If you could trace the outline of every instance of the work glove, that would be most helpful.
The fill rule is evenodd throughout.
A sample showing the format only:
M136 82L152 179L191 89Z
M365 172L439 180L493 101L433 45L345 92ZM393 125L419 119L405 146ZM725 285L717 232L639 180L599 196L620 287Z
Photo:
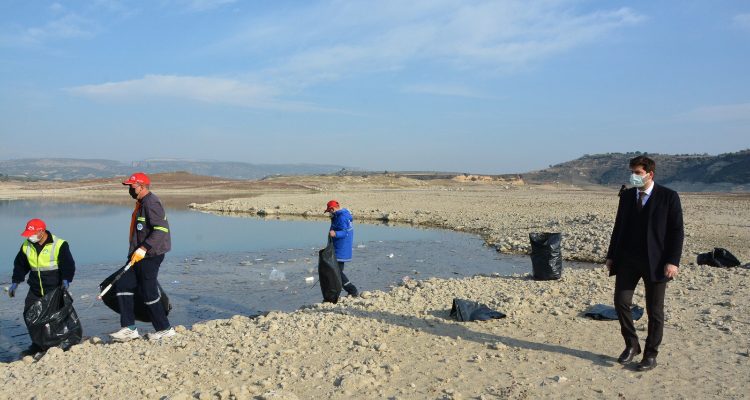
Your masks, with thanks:
M68 290L70 284L67 280L63 280L62 283L63 288L66 290Z
M145 257L146 253L145 249L139 248L132 254L130 261L131 264L135 264L140 261Z
M13 298L14 296L15 298L15 293L18 286L18 283L12 283L9 288L9 297Z

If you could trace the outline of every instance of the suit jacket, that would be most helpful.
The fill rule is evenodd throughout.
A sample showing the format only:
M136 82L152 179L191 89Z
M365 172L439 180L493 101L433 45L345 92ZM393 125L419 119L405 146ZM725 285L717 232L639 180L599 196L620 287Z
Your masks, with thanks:
M647 238L646 238L650 276L652 282L663 282L668 280L664 274L664 268L667 263L679 266L684 240L684 228L682 210L679 196L675 191L655 183L648 201ZM619 198L619 205L607 255L607 259L612 259L614 265L609 275L615 275L619 266L623 263L627 251L624 244L624 237L627 224L635 209L634 205L637 200L636 188L631 188L623 192Z

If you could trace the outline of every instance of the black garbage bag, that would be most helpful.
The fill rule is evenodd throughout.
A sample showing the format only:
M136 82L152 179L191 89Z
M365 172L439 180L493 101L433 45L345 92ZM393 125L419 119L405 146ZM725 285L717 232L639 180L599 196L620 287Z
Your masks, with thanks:
M453 298L452 308L450 314L451 317L459 321L483 321L491 319L497 319L506 318L505 314L491 309L484 304L479 303L475 301Z
M319 259L318 268L319 280L322 293L325 302L337 303L342 289L342 281L338 265L332 240L329 238L327 246L323 249L319 251Z
M29 308L24 311L24 320L33 343L43 350L58 346L65 350L80 342L82 338L82 326L73 305L73 300L68 291L61 287L58 287L45 294L45 296L33 303Z
M697 265L708 265L718 267L735 267L740 265L741 263L734 255L724 248L714 248L714 250L706 253L702 253L697 256Z
M591 306L585 311L584 316L597 320L617 320L618 318L617 313L614 307L609 305L601 304L596 304ZM632 320L638 320L642 317L644 313L644 309L641 307L636 305L632 305L631 308Z
M134 294L134 313L136 321L147 322L151 322L151 319L149 315L142 295L136 290ZM103 296L102 300L107 307L119 314L120 310L115 288L114 287ZM161 298L161 302L167 315L171 312L172 306L167 295L159 283L157 281L157 285ZM118 274L122 271L124 267L122 267L108 277L99 284L100 291L110 284Z
M561 278L562 270L561 233L530 233L529 236L532 248L531 255L533 274L534 280L556 280Z

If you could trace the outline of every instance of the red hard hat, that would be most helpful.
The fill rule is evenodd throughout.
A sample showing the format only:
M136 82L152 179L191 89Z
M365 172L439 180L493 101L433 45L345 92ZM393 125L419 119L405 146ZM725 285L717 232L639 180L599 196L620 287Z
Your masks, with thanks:
M40 219L30 219L26 224L26 228L21 234L21 236L28 237L34 235L41 230L46 230L46 226L45 222Z
M340 206L338 202L336 200L332 200L328 202L326 207L327 207L325 211L323 212L329 212L333 211L335 207L339 207Z
M135 172L137 173L132 174L129 178L122 182L123 185L130 185L136 183L143 185L150 185L150 180L148 176L144 173L140 172Z

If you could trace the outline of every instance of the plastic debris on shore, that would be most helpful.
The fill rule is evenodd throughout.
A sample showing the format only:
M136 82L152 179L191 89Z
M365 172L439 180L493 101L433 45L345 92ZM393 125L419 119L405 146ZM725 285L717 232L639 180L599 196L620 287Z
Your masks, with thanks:
M281 281L285 280L285 274L275 268L273 268L270 274L269 279L272 281Z
M308 284L312 284L314 281L314 277L310 276L305 278L305 282Z
M394 254L392 253L391 253L386 256L389 258L394 258Z

